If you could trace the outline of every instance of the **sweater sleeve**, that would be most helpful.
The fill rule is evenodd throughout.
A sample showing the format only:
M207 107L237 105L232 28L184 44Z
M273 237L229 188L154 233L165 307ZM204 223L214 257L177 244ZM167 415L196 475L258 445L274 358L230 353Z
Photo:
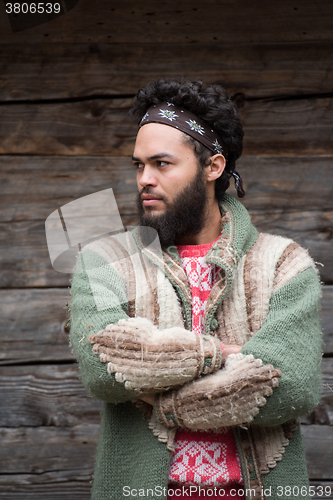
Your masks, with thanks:
M321 374L320 370L321 352L321 334L319 320L320 282L313 267L308 267L276 291L271 297L267 316L262 327L243 347L239 354L229 356L225 367L214 374L208 375L203 379L190 382L180 389L156 396L155 401L155 410L161 422L168 427L181 426L193 428L213 428L251 423L258 425L277 425L309 412L318 404L321 390Z
M251 340L244 345L241 351L244 355L251 353L263 360L263 363L272 363L275 367L280 369L282 374L279 384L253 421L257 425L276 425L309 413L319 402L322 388L321 379L322 335L320 326L319 315L321 291L320 282L317 274L313 268L309 267L279 289L271 296L269 311L263 326Z
M112 266L108 266L100 256L88 249L84 249L84 254L79 255L72 279L70 309L70 341L75 355L78 361L81 380L91 395L108 402L117 403L135 399L133 391L126 390L123 384L116 382L115 376L108 373L106 364L100 362L99 356L94 353L89 339L90 335L98 332L108 324L115 323L122 319L127 319L128 305L126 298L126 288L123 281Z
M183 385L187 381L204 374L216 371L221 366L222 358L221 342L210 336L198 337L195 333L180 327L158 330L149 320L140 318L128 318L128 298L124 281L114 268L106 263L102 257L88 248L81 253L73 277L71 291L71 319L70 340L79 364L81 380L91 395L111 403L117 403L135 399L141 395L161 390L165 386L170 387Z

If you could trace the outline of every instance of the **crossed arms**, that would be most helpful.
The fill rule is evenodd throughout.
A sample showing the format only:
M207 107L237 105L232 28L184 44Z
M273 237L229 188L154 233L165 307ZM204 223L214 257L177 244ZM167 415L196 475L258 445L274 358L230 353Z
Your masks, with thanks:
M139 398L146 398L148 394L155 393L155 409L161 422L167 427L182 426L194 428L213 428L238 425L253 422L264 425L276 425L308 412L317 404L320 391L320 374L318 370L321 347L317 312L319 292L318 280L314 270L309 267L272 296L268 315L262 329L244 345L240 353L230 355L224 365L220 342L212 336L199 336L183 328L170 328L160 331L147 320L140 318L128 318L126 304L121 306L112 300L112 293L121 288L121 278L114 273L101 279L97 265L95 278L90 273L89 280L83 267L81 272L74 274L72 286L71 315L71 340L79 363L82 380L92 395L111 403L118 403ZM95 290L99 287L102 294L109 293L111 307L102 311L97 311L91 287L91 279L96 279ZM228 354L224 345L224 357Z

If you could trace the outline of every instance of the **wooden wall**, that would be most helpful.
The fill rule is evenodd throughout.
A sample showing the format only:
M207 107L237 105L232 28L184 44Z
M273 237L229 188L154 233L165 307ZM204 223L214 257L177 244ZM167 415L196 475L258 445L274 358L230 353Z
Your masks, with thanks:
M80 382L65 330L69 276L55 272L49 262L43 222L59 206L86 195L112 186L125 226L135 222L135 175L129 157L132 151L137 127L127 117L133 96L139 87L158 76L184 76L222 83L236 99L241 109L245 132L244 154L238 164L247 192L244 202L259 229L291 237L308 249L318 264L323 282L322 323L324 332L323 389L321 404L312 414L303 418L303 431L309 475L313 485L331 486L333 499L333 258L332 254L333 220L333 60L332 0L264 0L146 1L81 0L73 10L49 23L13 34L1 3L0 8L0 199L1 265L0 275L1 331L0 376L0 498L8 500L89 500L95 449L99 430L100 402L89 397Z

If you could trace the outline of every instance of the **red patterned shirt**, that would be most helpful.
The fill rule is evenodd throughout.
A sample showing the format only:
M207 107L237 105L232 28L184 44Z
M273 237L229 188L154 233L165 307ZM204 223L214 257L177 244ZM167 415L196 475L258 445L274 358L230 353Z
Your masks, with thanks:
M169 482L179 484L209 486L220 486L234 483L243 484L238 453L232 428L222 428L217 431L194 431L186 428L178 430L175 443L175 450L172 457L169 473ZM217 266L205 263L205 258L212 245L216 242L218 238L211 243L200 245L187 245L177 246L180 257L191 286L192 298L192 330L199 334L203 334L203 320L206 303L219 270Z

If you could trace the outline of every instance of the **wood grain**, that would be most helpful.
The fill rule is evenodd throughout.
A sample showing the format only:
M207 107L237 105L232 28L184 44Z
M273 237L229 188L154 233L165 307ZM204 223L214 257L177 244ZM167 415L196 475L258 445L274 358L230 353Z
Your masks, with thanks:
M98 437L99 424L81 424L74 427L47 427L43 426L37 427L0 428L1 443L0 454L0 465L2 474L42 474L46 472L52 472L68 470L71 476L75 470L79 478L81 474L86 477L90 473Z
M177 54L172 40L169 36L163 44L147 43L123 43L119 44L95 43L66 44L58 43L14 43L6 45L6 50L0 51L0 101L63 99L92 96L135 95L147 82L160 77L184 77L192 80L201 79L207 82L217 82L226 88L231 95L240 93L252 98L321 94L331 92L333 80L331 58L333 42L247 43L220 43L216 42L195 44L187 43L177 43ZM17 33L15 37L20 37L24 34Z
M50 289L12 290L9 294L8 290L0 290L2 308L1 323L1 341L0 364L10 364L20 362L29 362L38 363L44 361L74 361L68 343L68 335L64 332L64 327L67 321L67 312L64 307L70 296L68 289Z
M57 103L3 104L0 108L1 125L0 132L0 154L58 155L73 156L81 155L124 156L132 155L137 129L137 124L129 119L128 112L132 104L132 99L111 99L93 99L76 102ZM241 116L245 134L244 143L244 155L333 155L332 131L333 123L333 98L326 98L307 98L292 100L268 100L240 101L241 109Z
M52 269L46 245L44 221L57 208L76 199L107 188L113 188L118 207L125 226L135 224L137 220L135 199L137 191L134 169L128 157L78 157L61 158L53 157L17 157L5 156L0 158L1 179L0 220L0 241L1 257L0 286L4 288L40 286L67 286L69 277L56 272ZM242 201L252 216L253 222L259 230L290 237L309 250L315 261L324 264L319 268L323 281L333 283L333 263L331 257L333 210L333 202L331 157L256 157L244 156L239 161L237 169L243 177L247 194ZM236 196L232 186L229 193Z
M318 480L332 479L333 473L332 469L333 457L333 426L308 425L310 426L302 425L302 433L309 477Z
M0 290L0 299L3 311L0 320L1 338L0 365L25 363L54 362L74 362L68 343L68 335L64 332L64 327L67 321L66 303L70 297L68 289L43 289ZM325 341L324 351L328 356L333 354L333 311L332 306L333 286L323 286L323 292L321 318L323 319L324 343Z
M80 380L77 365L72 363L66 364L12 366L0 367L0 391L2 403L0 409L0 427L37 427L41 426L56 427L73 427L80 424L100 424L100 412L102 408L102 402L95 398L91 398Z
M0 288L50 287L67 286L69 281L69 274L59 273L52 268L46 242L44 220L0 223ZM317 211L303 215L300 211L282 214L276 213L270 214L254 213L253 218L255 224L258 229L275 234L291 237L302 246L308 249L315 262L319 263L318 267L322 280L329 285L333 282L333 263L331 258L332 236L330 225L332 218L332 211L327 215ZM123 226L130 226L137 222L137 216L122 216ZM319 225L315 225L316 221L319 221Z
M331 0L321 0L320 4L306 0L294 5L287 0L279 0L252 2L241 0L220 3L213 0L207 0L203 3L198 0L185 0L180 4L170 0L158 3L153 0L138 3L134 0L126 0L120 3L113 0L96 0L93 4L88 0L81 0L73 10L45 25L38 26L29 30L12 34L8 20L4 12L0 17L1 42L5 44L9 42L37 44L45 42L64 43L110 42L119 44L126 43L163 43L167 40L174 44L185 42L194 44L226 41L234 43L240 42L251 43L260 41L273 42L333 40L331 25Z
M0 452L0 463L2 471L0 478L0 491L3 498L20 500L33 498L38 499L57 499L69 500L85 498L88 493L93 470L93 458L97 441L98 425L88 424L68 429L64 428L47 428L43 427L11 429L1 428L2 445ZM333 460L332 452L333 448L333 427L327 426L302 426L302 431L310 480L313 478L317 480L314 484L332 484L332 473L331 464ZM27 447L29 447L29 456L27 456ZM3 496L9 492L11 496ZM21 496L24 492L25 497Z
M1 401L0 414L0 427L37 427L41 426L56 427L73 427L83 423L99 424L102 404L98 399L89 397L88 393L80 381L77 365L76 364L66 364L11 366L0 366L0 397ZM319 406L308 416L303 417L302 422L308 424L333 425L333 358L326 358L322 360L323 390Z
M135 216L136 212L136 199L137 193L136 172L129 157L78 157L0 156L0 222L43 221L60 206L82 197L108 188L112 188L121 215ZM246 195L241 201L254 217L254 222L269 230L270 222L283 231L289 220L296 219L293 230L311 228L312 233L317 229L324 232L322 239L329 238L332 225L333 197L333 181L332 156L243 156L237 161L237 169L243 178ZM232 179L229 194L237 196Z

